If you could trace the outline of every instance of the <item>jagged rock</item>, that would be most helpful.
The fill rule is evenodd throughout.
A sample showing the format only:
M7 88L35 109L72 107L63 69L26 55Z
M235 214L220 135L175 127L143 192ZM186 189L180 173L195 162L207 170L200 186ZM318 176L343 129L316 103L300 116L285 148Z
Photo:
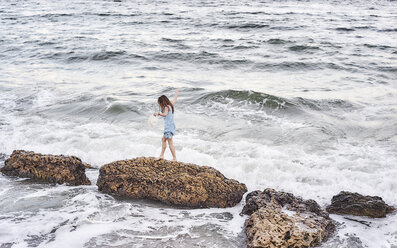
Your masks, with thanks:
M92 165L87 163L83 162L84 167L87 169L92 169L93 168Z
M347 214L359 216L366 216L374 218L378 218L385 217L389 213L394 212L395 208L386 204L381 197L375 196L364 196L360 194L342 191L337 195L333 196L331 203L326 209L329 213L342 214Z
M158 200L167 204L178 205L197 208L200 207L230 207L235 205L241 201L243 195L247 190L246 186L233 179L228 179L219 172L213 168L205 166L201 166L173 161L160 160L142 157L129 160L118 161L105 165L100 168L100 172L97 184L99 191L122 197L141 199L149 199Z
M335 225L326 212L313 200L305 200L290 193L280 192L268 188L263 191L253 191L246 196L246 204L241 213L250 215L245 224L245 232L247 236L247 247L253 247L285 248L294 247L311 247L319 244L327 239L335 230Z
M78 158L73 156L55 155L44 155L30 151L18 150L14 150L11 156L5 162L5 166L0 169L2 173L9 176L26 177L46 182L62 184L65 183L69 185L90 185L91 183L85 174L85 164Z

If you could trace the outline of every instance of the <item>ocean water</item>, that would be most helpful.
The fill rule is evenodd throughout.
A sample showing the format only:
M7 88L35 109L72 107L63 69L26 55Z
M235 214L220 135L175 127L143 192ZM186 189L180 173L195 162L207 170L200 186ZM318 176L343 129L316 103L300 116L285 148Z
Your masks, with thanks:
M397 205L397 1L332 0L286 1L248 0L235 1L177 0L150 1L144 0L98 1L0 0L0 167L14 149L32 150L40 153L75 155L94 166L86 172L94 185L81 187L55 186L0 175L0 247L245 247L243 227L246 216L239 216L244 201L232 208L188 209L172 207L144 200L120 200L98 192L95 183L101 165L117 160L145 156L158 156L161 150L162 120L154 127L148 123L149 116L157 110L156 101L162 93L172 98L176 89L181 89L174 116L178 132L174 139L178 160L215 167L226 176L244 182L250 191L270 187L315 200L323 207L330 203L332 196L343 190L381 196L388 204ZM393 214L383 219L375 219L330 215L338 224L337 233L321 246L325 248L344 247L397 248L397 215ZM165 158L170 159L171 155L168 149Z

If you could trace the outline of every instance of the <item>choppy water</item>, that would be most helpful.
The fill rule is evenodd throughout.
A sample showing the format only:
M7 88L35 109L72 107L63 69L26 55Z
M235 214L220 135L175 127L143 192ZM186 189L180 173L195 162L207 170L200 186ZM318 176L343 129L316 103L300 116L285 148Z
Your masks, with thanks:
M76 155L97 168L108 162L140 156L155 156L160 153L161 123L154 128L147 124L147 119L156 109L156 98L163 93L172 98L175 88L181 90L175 113L177 133L174 139L178 160L216 167L227 176L246 183L250 191L270 187L314 199L326 207L332 196L343 190L382 196L386 202L396 205L397 198L397 2L393 1L194 1L128 1L47 1L43 0L17 1L0 0L0 167L15 148L45 153ZM242 205L227 209L180 209L145 201L120 201L98 192L96 186L82 187L53 186L0 176L0 247L244 247L243 223L246 217L239 216ZM336 235L321 247L397 247L397 215L377 220L359 218L364 224L332 215L341 224ZM95 183L98 169L88 171L89 178ZM172 158L167 150L166 158Z

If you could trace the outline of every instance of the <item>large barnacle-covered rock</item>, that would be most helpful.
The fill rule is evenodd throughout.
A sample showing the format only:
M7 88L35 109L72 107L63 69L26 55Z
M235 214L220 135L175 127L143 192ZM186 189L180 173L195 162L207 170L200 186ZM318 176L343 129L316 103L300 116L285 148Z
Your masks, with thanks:
M245 231L247 238L247 247L285 248L296 247L312 247L317 245L326 240L335 230L335 225L326 212L313 200L305 200L290 193L281 192L268 188L263 191L253 191L246 196L246 204L241 212L250 216L245 223Z
M90 166L88 164L84 163L78 158L74 156L54 155L44 155L39 153L35 153L31 151L18 150L14 150L10 157L5 162L5 166L0 169L0 170L4 175L30 178L45 182L62 184L65 183L69 185L90 185L91 183L85 174L85 168Z
M141 157L136 159L118 161L107 164L101 167L97 184L99 191L117 196L138 199L148 199L157 200L170 205L177 205L196 208L205 207L230 207L235 205L241 201L243 195L247 190L245 185L235 180L227 178L215 169L210 167L173 161L160 160L153 158Z

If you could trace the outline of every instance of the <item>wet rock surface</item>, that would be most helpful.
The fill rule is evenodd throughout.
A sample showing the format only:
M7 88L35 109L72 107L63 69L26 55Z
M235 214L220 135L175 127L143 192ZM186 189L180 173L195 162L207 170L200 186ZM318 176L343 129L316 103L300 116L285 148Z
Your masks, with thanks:
M0 170L4 175L30 178L45 182L72 185L74 186L79 185L90 185L91 183L85 174L85 167L88 165L84 163L78 158L73 156L55 155L44 155L39 153L35 153L31 151L15 150L10 157L5 161L5 165Z
M246 204L241 213L250 215L245 224L245 231L247 238L247 247L275 247L279 248L286 247L312 247L317 245L326 240L335 230L335 225L326 212L313 200L305 200L290 193L280 192L268 188L263 191L254 191L248 194L246 198Z
M118 161L105 165L100 168L100 172L97 184L99 191L122 197L138 199L148 199L157 200L167 204L197 208L204 207L232 207L241 201L243 195L247 190L245 185L235 180L226 178L218 171L210 167L183 163L174 161L158 160L154 158L148 158L142 157L129 160Z
M374 218L378 218L385 217L389 213L394 212L395 208L386 204L381 197L375 196L364 196L360 194L343 191L336 195L332 197L331 204L326 209L329 213L340 214L346 214L358 216L366 216Z

